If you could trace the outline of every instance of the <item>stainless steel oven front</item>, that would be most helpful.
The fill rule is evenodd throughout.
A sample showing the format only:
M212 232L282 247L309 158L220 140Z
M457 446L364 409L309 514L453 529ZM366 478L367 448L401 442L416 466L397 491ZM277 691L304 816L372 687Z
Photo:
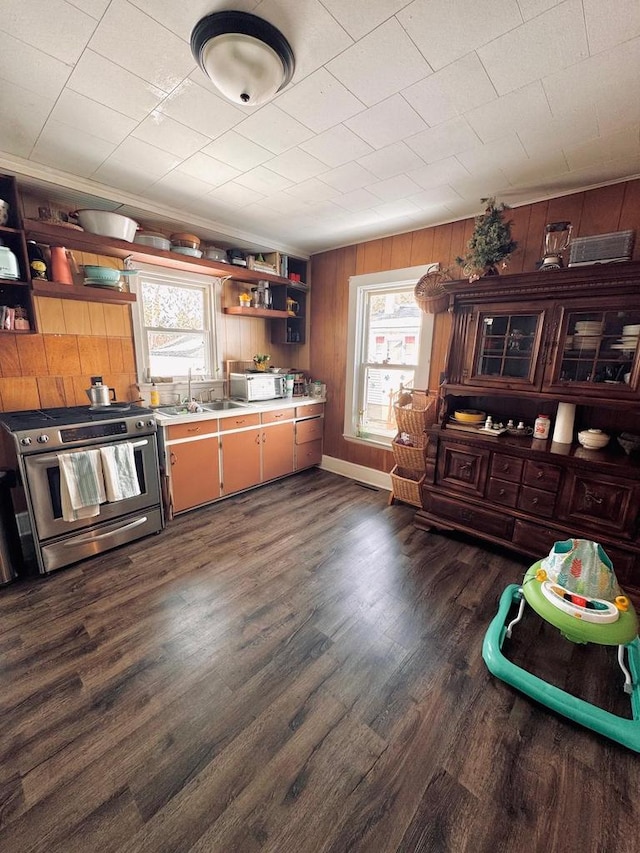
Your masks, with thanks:
M43 410L43 414L61 412L62 423L55 420L34 426L35 420L24 419L20 428L7 426L6 415L0 415L3 425L13 432L26 500L38 569L42 573L49 572L149 534L159 532L164 525L162 509L155 419L149 409L146 417L134 412L118 417L115 411L102 419L87 412L86 406L68 410L66 423L64 410ZM128 440L133 447L136 472L140 495L100 504L98 516L68 521L63 518L60 485L60 469L59 454L114 445Z

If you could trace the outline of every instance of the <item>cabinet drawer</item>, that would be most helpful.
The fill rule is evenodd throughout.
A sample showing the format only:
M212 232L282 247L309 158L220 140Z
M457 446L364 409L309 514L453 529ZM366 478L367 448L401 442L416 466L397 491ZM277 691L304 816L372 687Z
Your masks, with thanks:
M293 418L293 411L290 407L285 409L263 412L261 416L263 424L277 423L289 420Z
M636 510L640 497L640 486L615 478L600 474L592 476L584 472L568 471L562 495L561 510L562 518L570 522L608 532L621 537L629 538L634 536L636 525Z
M439 485L463 491L465 493L479 497L483 496L489 460L489 450L478 449L464 445L458 445L450 443L443 443L440 448L437 466L437 477Z
M493 454L491 463L490 476L503 480L507 480L518 483L520 481L525 460L501 454Z
M487 497L490 501L511 507L515 507L518 499L519 485L508 481L491 478L487 490Z
M525 553L539 559L546 557L556 541L562 541L568 538L568 534L560 530L515 519L512 542Z
M460 526L497 537L509 539L512 522L511 517L492 511L480 508L431 492L428 496L428 510L434 514L455 522Z
M298 470L315 465L320 464L322 460L322 440L319 439L314 441L310 441L300 445L296 445L295 452L295 469Z
M324 403L316 403L303 406L297 406L295 410L295 416L298 418L315 416L323 414L324 410Z
M184 438L193 438L198 436L216 434L218 431L218 419L211 419L171 425L165 428L166 432L167 440L172 440Z
M522 486L517 504L519 510L543 517L552 517L555 504L555 493L526 486Z
M236 416L232 416L220 420L220 431L225 431L241 429L245 427L257 426L260 425L260 413L251 413Z
M523 484L550 491L555 491L559 485L562 468L551 464L529 460L525 462L522 480Z
M302 444L321 439L323 434L323 418L310 418L312 419L297 422L296 427L296 444Z

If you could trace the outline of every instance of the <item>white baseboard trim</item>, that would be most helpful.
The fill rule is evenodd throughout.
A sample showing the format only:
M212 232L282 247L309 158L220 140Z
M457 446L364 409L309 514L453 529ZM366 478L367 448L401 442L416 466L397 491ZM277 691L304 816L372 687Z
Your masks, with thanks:
M389 473L387 473L352 463L336 458L323 455L321 463L319 467L327 471L361 482L366 485L372 486L389 491L393 490Z

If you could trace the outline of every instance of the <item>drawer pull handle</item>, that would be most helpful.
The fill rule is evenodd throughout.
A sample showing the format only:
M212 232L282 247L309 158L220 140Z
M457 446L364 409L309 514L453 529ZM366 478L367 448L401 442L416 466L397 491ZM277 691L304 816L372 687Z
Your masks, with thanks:
M596 504L598 505L602 504L603 500L597 493L593 493L587 489L585 492L585 501L588 506L592 504Z
M463 463L465 464L461 465L459 470L461 475L462 474L470 474L472 470L472 465L469 463Z
M504 488L501 488L499 491L499 496L503 496L505 495L505 491Z
M532 501L532 505L535 506L538 504L538 498L533 498Z
M464 509L460 510L460 516L463 520L467 521L471 521L473 518L473 514L472 512L468 510Z
M540 480L544 478L544 471L540 470L539 470L536 475L536 477L539 481Z
M503 464L502 469L503 472L508 473L510 470L510 466L508 463L504 463L506 464Z

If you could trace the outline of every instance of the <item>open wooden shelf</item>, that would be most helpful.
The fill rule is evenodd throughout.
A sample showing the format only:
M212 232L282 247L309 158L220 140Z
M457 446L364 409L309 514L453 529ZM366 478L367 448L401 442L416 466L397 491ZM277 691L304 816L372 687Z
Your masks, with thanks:
M32 285L33 295L94 302L113 303L136 302L136 294L120 291L116 289L92 287L87 285L70 285L53 282L33 280Z
M287 311L284 311L272 309L254 308L250 307L245 308L238 306L232 306L223 308L224 313L239 316L252 317L270 319L282 319L290 316Z
M192 257L139 244L102 236L37 220L24 219L24 229L28 238L47 244L62 245L69 249L120 258L142 263L148 263L177 270L230 279L253 284L263 280L283 285L292 285L289 279L267 273L254 271L243 267Z

